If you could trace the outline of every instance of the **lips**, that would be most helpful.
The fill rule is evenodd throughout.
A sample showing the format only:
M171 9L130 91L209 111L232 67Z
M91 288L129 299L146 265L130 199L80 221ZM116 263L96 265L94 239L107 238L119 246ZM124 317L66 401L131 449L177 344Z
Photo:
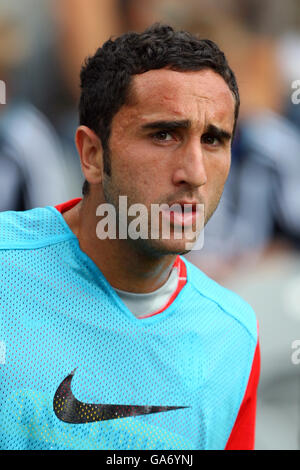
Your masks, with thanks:
M169 205L169 210L163 211L163 216L167 218L170 222L176 225L185 226L189 226L193 225L196 221L197 215L197 203L195 202L181 201L177 201Z

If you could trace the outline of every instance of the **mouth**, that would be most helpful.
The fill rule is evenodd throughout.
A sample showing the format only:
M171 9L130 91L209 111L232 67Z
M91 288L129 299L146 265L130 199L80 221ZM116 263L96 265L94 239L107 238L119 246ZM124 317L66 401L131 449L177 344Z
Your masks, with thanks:
M163 211L163 216L167 219L173 224L177 226L184 227L191 227L196 221L199 214L196 202L192 201L176 201L169 205L169 210Z

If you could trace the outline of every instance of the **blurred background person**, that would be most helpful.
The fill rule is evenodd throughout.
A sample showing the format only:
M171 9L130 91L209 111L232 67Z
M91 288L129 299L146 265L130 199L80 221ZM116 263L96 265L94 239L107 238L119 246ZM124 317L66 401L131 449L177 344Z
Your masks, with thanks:
M0 76L6 85L6 104L0 105L0 210L22 210L29 209L35 206L41 206L58 203L62 198L66 198L69 192L66 184L64 159L60 143L54 130L47 119L21 92L18 76L21 67L30 57L30 39L22 22L19 8L14 9L12 5L2 1L0 3Z

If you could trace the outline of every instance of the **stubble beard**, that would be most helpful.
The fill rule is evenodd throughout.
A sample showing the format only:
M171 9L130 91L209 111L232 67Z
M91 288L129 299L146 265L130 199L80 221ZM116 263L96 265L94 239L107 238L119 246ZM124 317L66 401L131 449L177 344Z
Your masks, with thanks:
M181 249L169 246L167 246L163 239L152 239L151 236L146 239L140 238L134 240L127 235L126 239L121 241L130 244L131 247L142 255L152 258L159 258L163 256L174 255L184 255L192 251L192 249ZM103 183L102 186L105 202L114 206L117 215L116 220L116 233L119 233L119 198L121 195L127 196L128 200L128 207L136 203L126 194L121 194L117 185L114 184L112 170L111 172L110 157L110 152L108 149L106 156L109 161L109 166L110 170L109 173L104 173ZM215 212L220 202L224 188L225 183L222 188L216 193L212 207L209 211L205 210L205 214L204 227ZM148 210L148 234L151 234L151 218ZM128 225L130 221L130 216L128 219L126 230L128 231Z
M126 240L121 240L122 242L129 243L131 247L142 255L152 258L159 258L163 256L174 255L182 255L187 254L190 250L176 248L168 245L168 240L164 240L160 238L156 239L152 239L151 236L146 239L141 238L135 239L131 239L128 235ZM126 195L128 199L128 207L136 203L126 194L121 194L117 188L113 181L113 175L104 174L103 182L102 186L105 203L113 205L116 211L116 214L119 214L119 197ZM148 234L151 234L151 218L148 210ZM117 215L116 220L116 232L119 233L119 219ZM128 229L128 225L131 219L128 215L128 221L126 229Z

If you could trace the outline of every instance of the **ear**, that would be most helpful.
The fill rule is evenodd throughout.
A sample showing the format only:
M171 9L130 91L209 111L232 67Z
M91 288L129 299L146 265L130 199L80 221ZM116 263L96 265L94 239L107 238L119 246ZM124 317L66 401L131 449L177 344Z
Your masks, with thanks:
M78 153L79 153L81 163L81 167L86 180L92 184L99 184L102 182L103 164L103 151L101 141L99 137L87 126L82 125L77 128L75 137L75 141Z

